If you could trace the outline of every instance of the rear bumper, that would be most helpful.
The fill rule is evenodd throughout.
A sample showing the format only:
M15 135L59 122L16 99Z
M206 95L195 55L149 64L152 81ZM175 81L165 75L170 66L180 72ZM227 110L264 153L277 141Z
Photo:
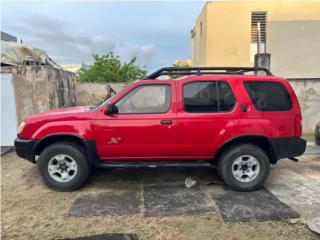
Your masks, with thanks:
M290 158L300 156L305 152L306 148L306 142L304 139L291 137L293 138L276 138L270 139L274 149L275 153L277 159L286 158Z
M31 162L35 163L34 154L34 150L36 143L37 145L38 140L28 139L21 139L17 138L14 143L16 152L18 156Z

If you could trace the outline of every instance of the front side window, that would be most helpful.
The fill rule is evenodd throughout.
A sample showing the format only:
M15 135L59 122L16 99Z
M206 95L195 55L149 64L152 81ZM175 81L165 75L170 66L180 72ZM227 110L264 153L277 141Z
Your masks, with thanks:
M277 82L273 82L255 81L248 81L244 83L244 84L247 91L255 107L259 111L286 111L292 109L292 104L290 96L288 92L282 83Z
M130 114L135 113L139 114L146 113L164 113L168 111L170 107L171 100L170 85L145 85L136 88L117 102L116 105L120 114Z
M223 81L202 81L200 82L194 82L184 85L183 89L184 101L184 108L186 112L215 112L230 111L233 107L235 103L235 99L232 91L228 83Z

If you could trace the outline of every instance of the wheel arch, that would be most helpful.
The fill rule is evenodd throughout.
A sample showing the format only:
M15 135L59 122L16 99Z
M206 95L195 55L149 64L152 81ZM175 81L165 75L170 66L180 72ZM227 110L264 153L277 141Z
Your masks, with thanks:
M278 159L277 156L275 149L271 141L266 137L262 135L246 135L242 136L238 136L231 139L223 143L222 145L216 152L214 159L218 160L223 152L225 150L233 145L241 143L250 143L259 147L263 150L264 150L267 155L269 158L271 164L276 164Z
M87 159L90 164L94 164L98 161L99 157L96 151L95 141L94 140L90 140L84 139L80 136L76 134L64 133L58 133L56 134L52 134L45 137L39 140L39 141L35 146L33 150L33 156L40 155L43 150L48 146L54 143L63 141L65 142L69 142L74 143L81 147L86 155Z

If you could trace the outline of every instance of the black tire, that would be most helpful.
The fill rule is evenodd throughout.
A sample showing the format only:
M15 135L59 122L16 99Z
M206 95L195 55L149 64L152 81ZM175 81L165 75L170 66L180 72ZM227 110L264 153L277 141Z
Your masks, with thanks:
M250 144L236 144L238 145L233 145L225 150L218 161L218 171L220 176L227 185L234 190L239 191L252 191L261 188L265 181L268 177L270 170L270 162L268 157L264 151L256 145ZM258 161L260 166L260 170L256 178L249 182L242 182L236 179L233 173L232 167L236 159L245 155L249 155L254 157Z
M82 147L74 143L68 142L62 142L58 143L55 143L46 147L40 155L37 163L39 172L42 178L44 183L50 188L55 190L64 191L73 191L79 188L86 183L90 175L92 169L91 165L87 161L86 155ZM58 154L64 154L69 156L73 158L77 165L77 171L74 177L70 181L66 182L61 182L57 181L52 177L50 176L48 168L49 161Z
M320 146L320 123L319 121L316 125L315 130L315 144L319 146Z

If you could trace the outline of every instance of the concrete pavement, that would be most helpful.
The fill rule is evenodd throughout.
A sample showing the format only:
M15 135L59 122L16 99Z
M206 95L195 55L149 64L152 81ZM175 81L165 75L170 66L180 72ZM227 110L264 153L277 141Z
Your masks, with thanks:
M320 234L320 161L320 155L304 155L298 158L300 162L296 163L286 160L282 160L276 165L272 167L271 173L265 187L281 201L288 205L298 212L305 223L311 226L313 230Z
M319 232L320 195L320 155L304 155L299 158L299 162L294 162L287 159L280 160L278 164L272 166L270 177L266 183L265 188L258 191L247 193L239 193L226 188L217 175L216 170L203 168L193 169L174 169L170 168L142 169L131 169L97 170L93 177L82 193L74 203L69 212L69 216L112 215L134 214L139 213L149 216L179 215L210 212L219 212L224 222L236 222L276 220L290 218L296 219L300 217L314 231ZM186 188L183 183L187 177L197 181L197 186L190 188Z

